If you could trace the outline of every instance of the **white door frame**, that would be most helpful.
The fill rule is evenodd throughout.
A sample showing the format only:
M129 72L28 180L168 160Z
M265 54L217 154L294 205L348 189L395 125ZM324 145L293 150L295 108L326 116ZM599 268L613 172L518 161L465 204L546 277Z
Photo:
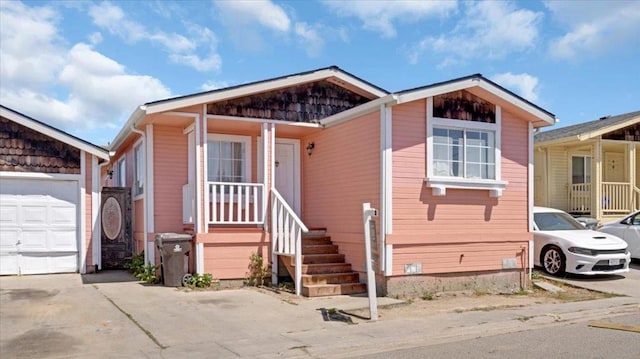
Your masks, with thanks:
M295 198L295 203L289 204L298 216L301 214L301 167L300 144L300 140L298 139L280 138L276 137L275 142L277 144L293 144L294 148L293 166L294 170L294 177L293 181ZM263 169L262 171L263 164L262 137L260 135L257 139L258 143L257 149L258 155L258 181L263 183ZM275 154L275 147L270 151Z

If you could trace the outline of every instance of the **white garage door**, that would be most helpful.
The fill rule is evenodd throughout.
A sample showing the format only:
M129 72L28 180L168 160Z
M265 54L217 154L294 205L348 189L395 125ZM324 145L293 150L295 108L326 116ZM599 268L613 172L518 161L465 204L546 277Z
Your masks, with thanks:
M70 272L76 272L78 268L77 214L78 192L78 181L73 181L22 179L13 179L1 178L0 183L0 274L36 274Z

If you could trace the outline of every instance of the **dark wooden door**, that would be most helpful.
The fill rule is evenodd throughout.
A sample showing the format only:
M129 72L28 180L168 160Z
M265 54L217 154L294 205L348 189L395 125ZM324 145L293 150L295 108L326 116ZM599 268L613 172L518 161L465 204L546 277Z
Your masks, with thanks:
M120 269L131 259L133 252L133 247L131 211L131 189L127 187L104 187L102 193L101 214L101 247L102 269Z

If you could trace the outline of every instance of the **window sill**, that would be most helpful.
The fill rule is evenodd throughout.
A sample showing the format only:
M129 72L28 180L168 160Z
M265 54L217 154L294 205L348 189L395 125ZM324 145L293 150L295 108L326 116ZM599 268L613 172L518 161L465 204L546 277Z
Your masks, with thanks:
M426 186L432 188L432 194L435 196L445 196L447 188L457 189L486 190L490 191L490 197L498 198L502 196L502 193L508 183L507 181L480 179L471 179L451 177L425 177Z

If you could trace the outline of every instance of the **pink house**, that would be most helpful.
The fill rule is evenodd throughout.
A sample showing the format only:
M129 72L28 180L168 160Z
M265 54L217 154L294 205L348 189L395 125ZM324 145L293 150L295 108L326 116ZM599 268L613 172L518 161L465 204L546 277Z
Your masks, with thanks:
M201 93L148 103L137 108L110 146L113 155L107 184L132 188L132 232L136 251L145 250L146 259L153 264L159 260L153 244L156 233L173 232L194 234L190 271L210 274L222 280L243 280L252 253L260 253L273 272L273 282L290 275L298 292L308 296L356 293L366 291L362 204L369 203L379 211L376 219L375 268L379 293L404 294L467 288L506 290L527 287L530 262L534 129L555 123L554 115L490 81L479 74L392 94L336 67L332 67Z

